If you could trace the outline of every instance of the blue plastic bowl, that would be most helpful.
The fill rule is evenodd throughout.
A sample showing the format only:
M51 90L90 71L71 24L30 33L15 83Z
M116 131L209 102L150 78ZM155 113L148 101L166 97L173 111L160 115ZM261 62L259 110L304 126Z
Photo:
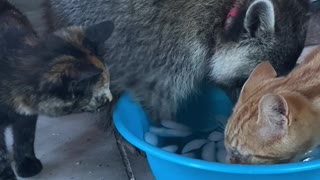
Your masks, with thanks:
M248 165L235 165L209 162L185 157L165 151L149 144L144 141L143 137L149 126L149 121L143 109L135 102L131 98L129 94L125 94L120 99L114 112L114 123L117 129L126 140L146 153L148 161L154 176L158 180L214 180L212 179L223 180L280 180L288 179L295 180L320 180L320 160L301 163L295 163L279 165L262 165L258 166ZM209 113L218 115L230 115L232 106L228 99L222 91L213 87L205 90L200 96L195 99L189 100L188 105L181 109L179 117L185 121L194 122L200 128L208 125L201 122L209 122L215 124L213 120L209 121L205 119ZM201 113L204 118L198 118ZM210 112L206 110L211 109ZM191 126L196 128L196 126Z

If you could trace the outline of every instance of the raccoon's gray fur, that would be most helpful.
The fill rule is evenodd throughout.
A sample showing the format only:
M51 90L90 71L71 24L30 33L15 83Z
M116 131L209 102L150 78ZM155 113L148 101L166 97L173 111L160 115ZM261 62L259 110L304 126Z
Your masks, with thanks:
M153 120L174 120L179 103L196 91L199 84L207 77L224 89L236 99L239 90L255 66L261 61L270 60L280 76L285 74L293 68L304 46L305 37L308 18L309 0L240 0L240 11L229 25L226 19L236 0L46 0L46 15L48 22L53 29L63 26L95 23L105 20L112 20L115 25L115 31L105 45L105 59L110 68L111 80L111 90L116 96L126 91L132 92L137 101L141 103Z

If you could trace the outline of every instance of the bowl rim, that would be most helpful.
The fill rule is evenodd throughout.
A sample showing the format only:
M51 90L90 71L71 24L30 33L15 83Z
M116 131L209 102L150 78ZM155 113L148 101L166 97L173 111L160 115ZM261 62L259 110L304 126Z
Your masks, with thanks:
M116 128L119 132L127 141L131 143L138 148L146 152L148 159L149 155L175 163L185 166L191 167L204 170L226 173L239 174L279 174L294 173L299 172L308 171L320 168L320 160L315 160L307 162L298 162L286 164L266 165L248 165L228 164L213 162L204 161L204 160L190 158L166 151L151 145L146 142L141 140L128 130L123 123L121 119L121 114L117 111L119 111L118 106L113 114L113 121ZM118 101L117 106L120 105ZM123 95L122 98L125 96L127 95Z

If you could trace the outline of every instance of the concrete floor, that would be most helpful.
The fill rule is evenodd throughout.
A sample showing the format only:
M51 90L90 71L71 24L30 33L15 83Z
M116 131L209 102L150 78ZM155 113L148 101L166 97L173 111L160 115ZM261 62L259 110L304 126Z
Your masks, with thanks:
M95 115L87 113L76 114L58 118L49 118L44 116L40 116L37 125L35 145L36 156L42 161L44 169L39 175L31 178L20 178L20 180L125 180L129 178L124 165L113 133L107 133L97 126L97 120ZM152 180L153 178L148 166L144 158L136 155L128 153L131 166L136 180ZM12 139L10 129L6 131L8 148L12 146Z
M86 114L78 114L57 118L39 117L37 128L35 148L37 157L42 161L44 168L42 172L36 177L25 179L23 180L66 180L70 179L75 180L125 180L129 178L124 165L113 134L108 134L98 127L95 115L84 113ZM37 31L44 32L43 20L41 18L41 13L40 4L42 0L12 0L29 18ZM129 153L129 161L134 173L135 179L140 180L150 180L154 179L144 158L133 155ZM309 35L307 45L319 44L319 36L316 42L313 34ZM313 47L306 48L300 61L302 60L305 54L309 53ZM12 139L8 131L8 144L12 144ZM311 32L320 32L312 29Z
M98 127L95 120L91 114L76 114L59 118L39 117L36 134L35 148L37 157L42 161L44 168L42 172L39 175L32 178L28 178L28 180L79 180L125 180L127 177L113 134L108 135ZM8 137L9 143L13 142ZM10 130L7 134L10 135Z
M115 140L113 133L108 134L97 126L97 116L87 113L76 114L58 118L51 118L40 116L38 121L36 135L35 146L36 156L42 161L44 169L39 175L31 178L20 178L20 180L124 180L129 179ZM129 154L130 163L133 168L134 175L137 180L152 180L153 178L148 166L143 158L135 155ZM7 137L8 147L12 146L11 132L9 128L6 133Z

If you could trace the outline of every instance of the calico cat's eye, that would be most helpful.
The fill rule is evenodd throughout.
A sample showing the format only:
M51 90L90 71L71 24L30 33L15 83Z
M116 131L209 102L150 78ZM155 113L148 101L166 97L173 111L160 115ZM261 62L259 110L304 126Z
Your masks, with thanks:
M79 81L73 80L70 82L70 86L73 88L77 86L78 82Z

